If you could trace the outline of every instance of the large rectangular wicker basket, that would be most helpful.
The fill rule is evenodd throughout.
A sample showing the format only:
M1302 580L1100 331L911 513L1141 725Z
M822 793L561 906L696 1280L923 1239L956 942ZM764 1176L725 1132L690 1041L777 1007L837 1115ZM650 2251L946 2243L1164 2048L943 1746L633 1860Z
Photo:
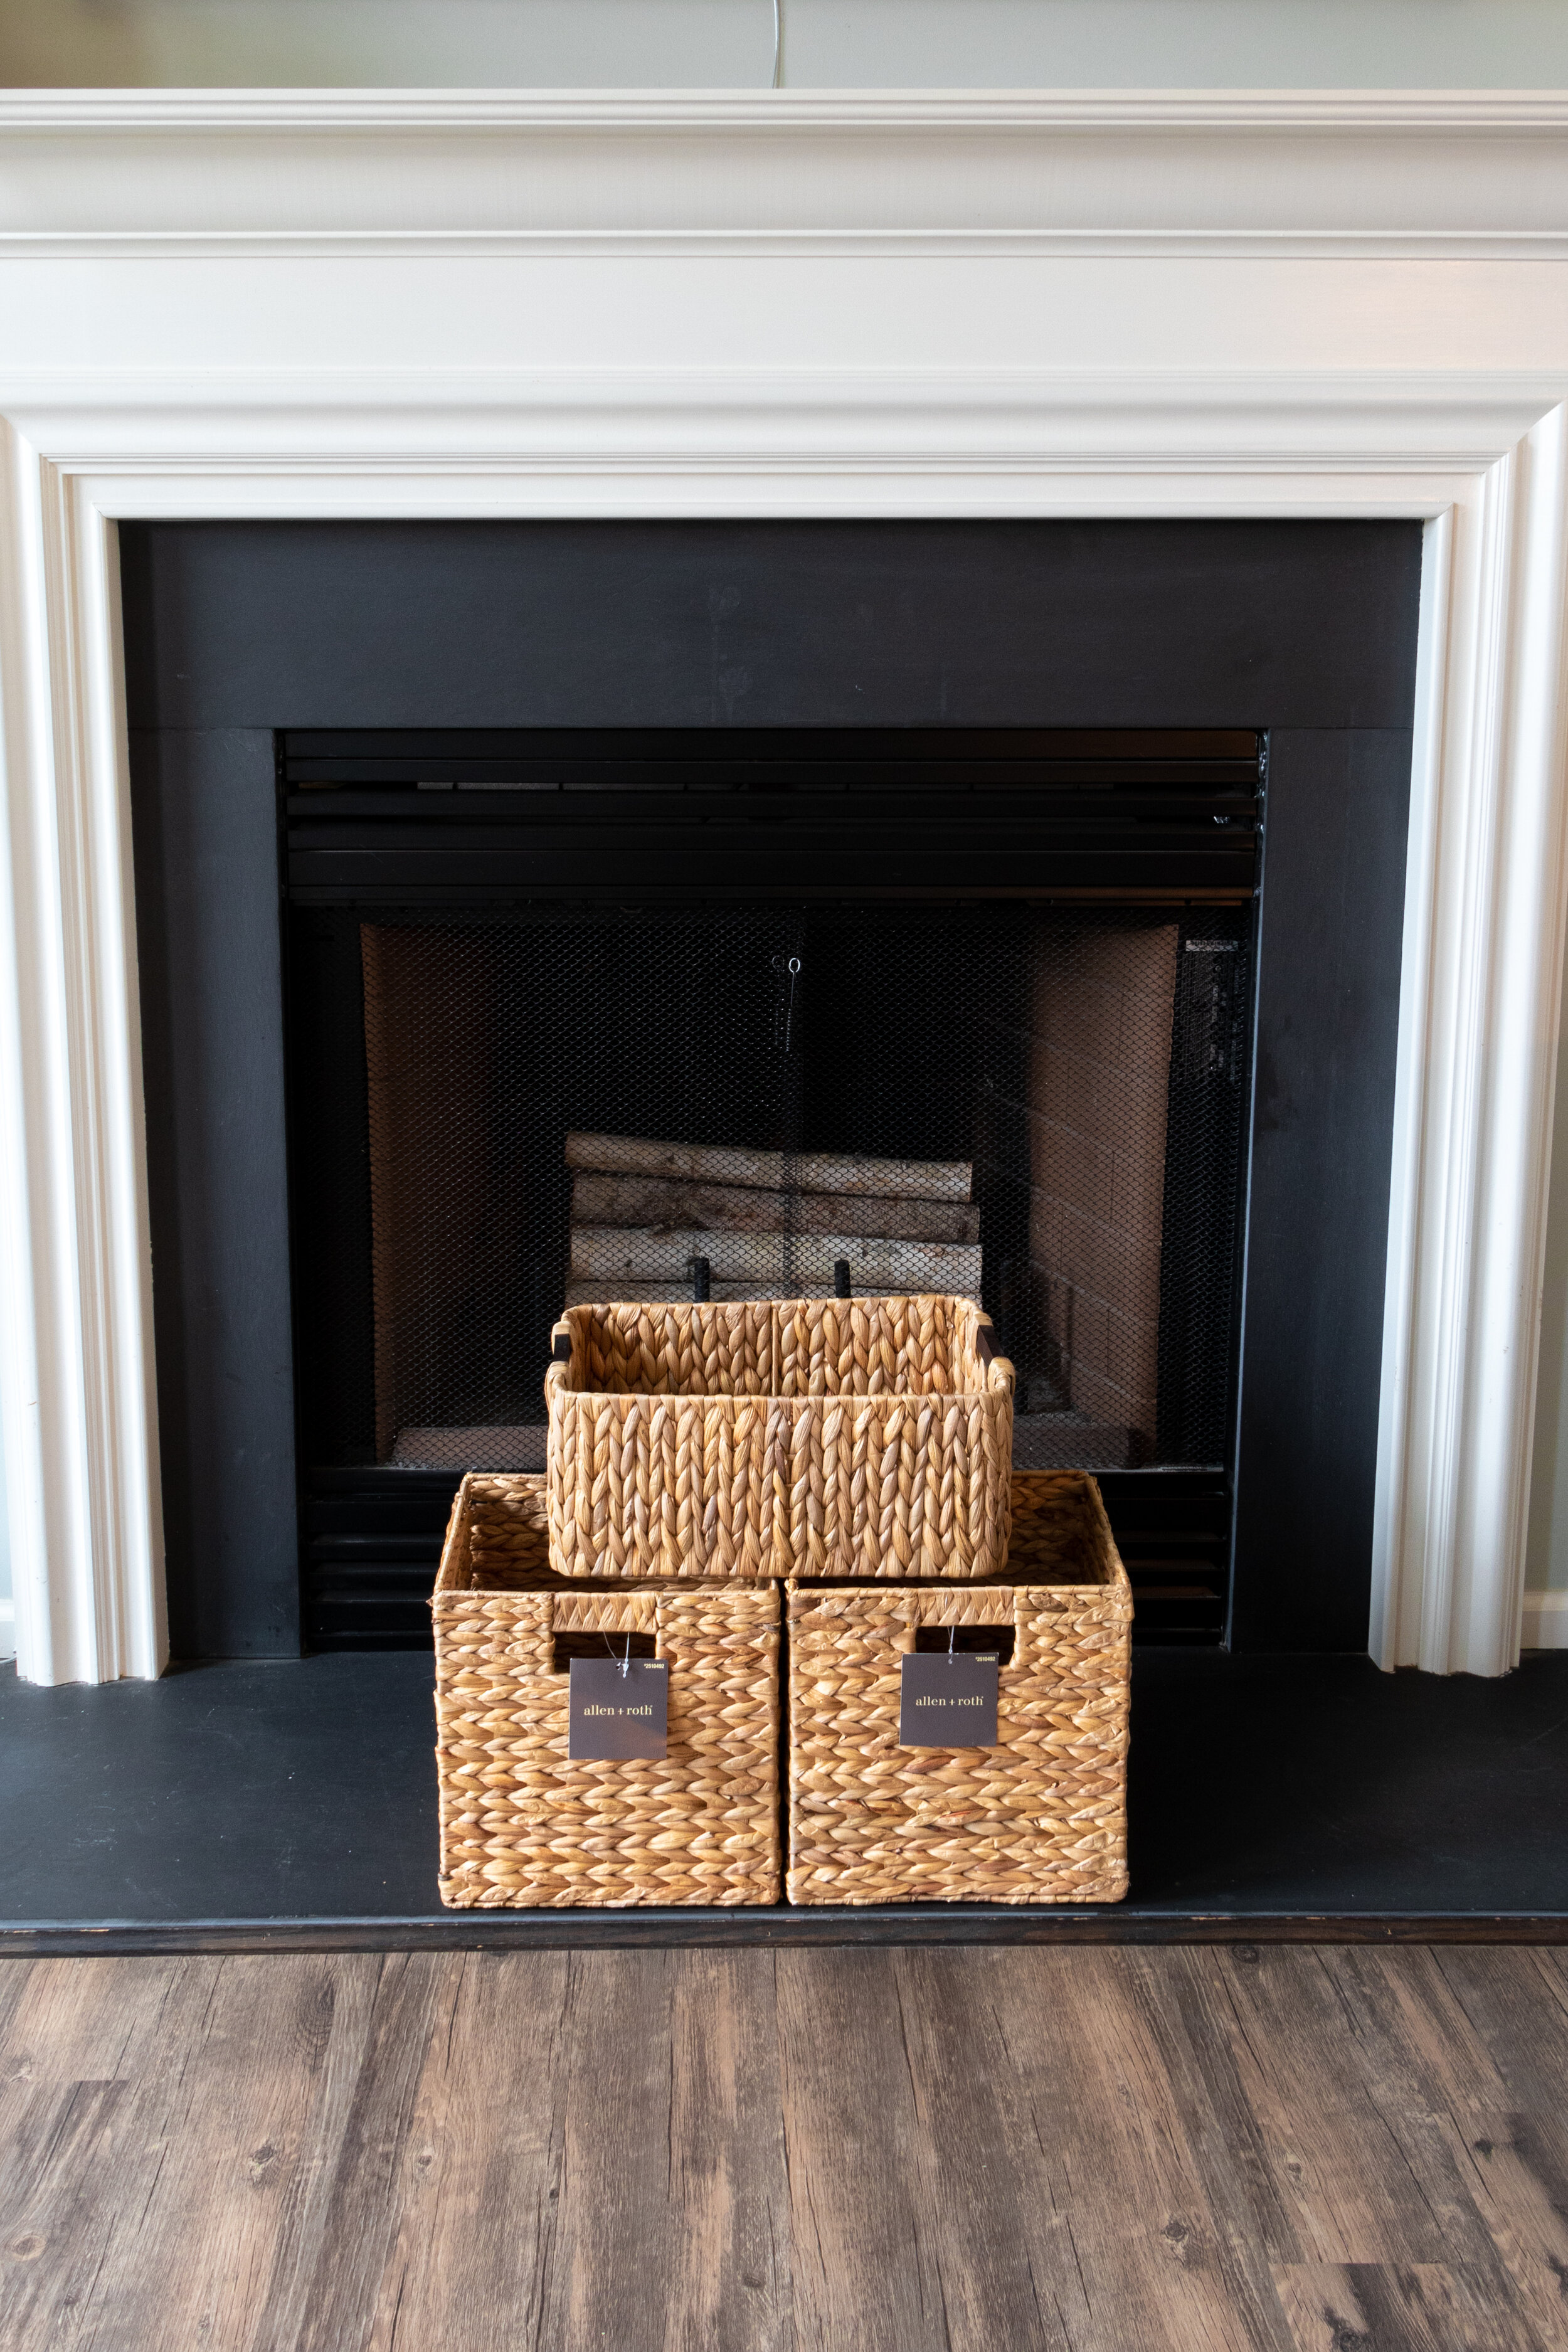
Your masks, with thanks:
M1125 1798L1131 1600L1096 1483L1079 1472L1019 1474L1015 1479L1010 1580L958 1587L788 1584L788 1893L791 1903L861 1905L900 1900L1048 1903L1119 1901L1127 1892ZM918 1627L1010 1626L1014 1655L999 1668L998 1747L963 1750L899 1747L901 1656L915 1648Z
M434 1596L441 1899L450 1906L740 1906L778 1901L779 1593L776 1586L722 1582L605 1587L563 1580L548 1570L543 1477L467 1475L456 1498ZM649 1633L669 1666L668 1755L660 1761L573 1762L568 1759L568 1672L552 1670L557 1635Z
M989 1320L971 1300L938 1296L710 1304L612 1304L572 1308L554 1328L557 1358L547 1376L551 1567L568 1576L979 1578L1001 1571L1008 1546L1014 1367L994 1350Z

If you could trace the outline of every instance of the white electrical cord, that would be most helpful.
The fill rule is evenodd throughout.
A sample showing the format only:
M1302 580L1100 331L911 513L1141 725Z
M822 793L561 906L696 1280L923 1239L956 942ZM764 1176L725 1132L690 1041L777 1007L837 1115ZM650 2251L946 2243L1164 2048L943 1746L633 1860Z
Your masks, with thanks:
M782 87L782 0L773 0L773 62L772 80L772 87L776 89Z

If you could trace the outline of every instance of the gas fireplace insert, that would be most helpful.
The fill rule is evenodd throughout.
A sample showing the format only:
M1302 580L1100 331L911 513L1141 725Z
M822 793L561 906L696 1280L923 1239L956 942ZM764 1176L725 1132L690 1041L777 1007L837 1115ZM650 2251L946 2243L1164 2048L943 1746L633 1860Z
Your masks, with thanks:
M950 1291L979 1299L1017 1369L1016 1465L1085 1467L1100 1475L1136 1588L1141 1639L1217 1641L1226 1612L1266 744L1258 731L798 730L285 732L277 739L284 892L295 1349L307 1637L317 1646L423 1640L434 1540L462 1470L542 1468L547 1334L564 1306L590 1300Z

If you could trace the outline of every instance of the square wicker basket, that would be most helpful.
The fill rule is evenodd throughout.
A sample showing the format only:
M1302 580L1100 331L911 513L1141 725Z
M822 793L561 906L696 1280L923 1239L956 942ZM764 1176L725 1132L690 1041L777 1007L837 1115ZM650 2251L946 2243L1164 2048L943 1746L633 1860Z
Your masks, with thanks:
M553 1328L557 1358L546 1375L551 1567L570 1577L981 1578L999 1572L1007 1558L1014 1367L994 1350L989 1320L972 1300L937 1297L573 1307Z
M441 1900L450 1906L735 1906L779 1900L779 1592L773 1584L688 1583L675 1590L647 1582L612 1589L559 1579L548 1570L543 1477L467 1475L457 1495L434 1594ZM659 1761L573 1762L568 1759L568 1673L553 1670L557 1635L653 1633L658 1655L669 1660L668 1756Z
M1119 1901L1127 1892L1125 1800L1131 1598L1096 1483L1079 1472L1016 1475L1010 1580L967 1586L788 1584L788 1893L791 1903L861 1905L902 1900L1026 1904ZM999 1668L998 1747L969 1749L909 1748L899 1746L901 1655L914 1648L919 1627L1011 1627L1014 1654Z

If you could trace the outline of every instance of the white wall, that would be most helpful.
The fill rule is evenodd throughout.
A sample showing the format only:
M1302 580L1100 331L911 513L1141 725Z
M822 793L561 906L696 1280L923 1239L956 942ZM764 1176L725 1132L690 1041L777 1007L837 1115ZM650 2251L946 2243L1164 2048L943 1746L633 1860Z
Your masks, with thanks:
M805 87L1568 87L1568 8L1563 0L784 0L785 81ZM772 0L0 0L0 85L729 86L766 83L773 70Z

